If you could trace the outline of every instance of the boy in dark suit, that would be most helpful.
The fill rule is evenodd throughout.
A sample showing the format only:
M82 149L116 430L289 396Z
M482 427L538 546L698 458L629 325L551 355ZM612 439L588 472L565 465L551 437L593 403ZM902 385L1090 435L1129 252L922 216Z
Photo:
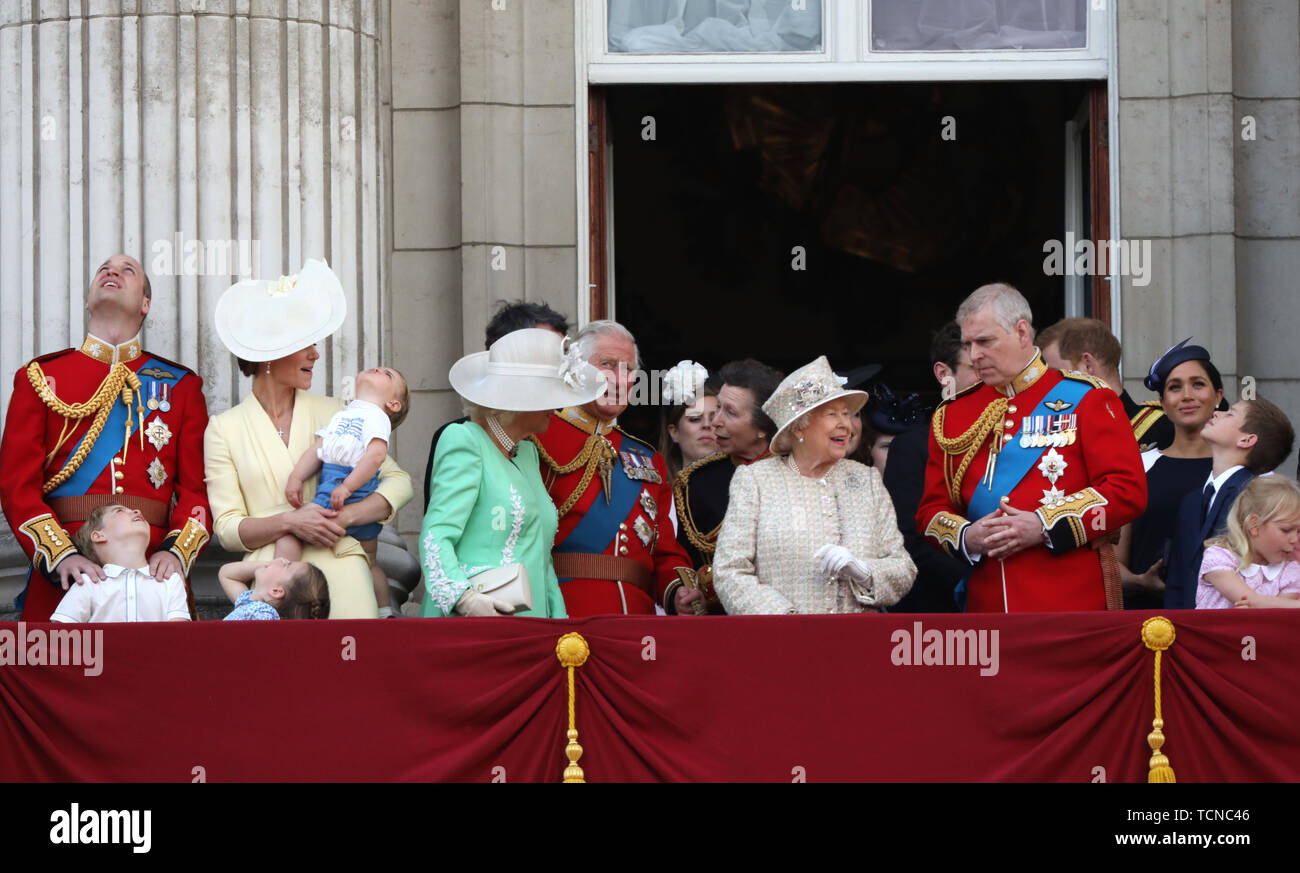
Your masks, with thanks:
M1260 396L1249 400L1240 400L1226 411L1216 412L1201 432L1212 451L1212 470L1202 490L1189 493L1179 508L1169 560L1164 604L1167 609L1194 608L1205 540L1225 530L1229 510L1238 495L1250 480L1272 470L1290 454L1294 440L1294 431L1285 414L1275 405Z

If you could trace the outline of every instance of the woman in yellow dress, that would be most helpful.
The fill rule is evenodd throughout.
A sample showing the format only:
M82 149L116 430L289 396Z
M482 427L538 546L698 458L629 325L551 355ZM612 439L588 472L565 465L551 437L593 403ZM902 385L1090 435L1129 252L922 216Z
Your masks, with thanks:
M285 485L296 461L314 443L315 435L343 405L341 400L308 393L318 352L315 344L335 332L346 317L346 303L339 280L323 261L307 261L300 274L277 281L244 281L229 288L218 302L215 325L222 341L238 359L241 372L253 377L252 391L244 401L210 420L204 438L205 472L215 534L225 549L245 553L245 560L270 560L277 537L293 533L303 544L303 560L319 567L328 578L332 618L377 618L378 612L367 558L359 542L345 533L345 527L391 519L413 494L409 477L388 457L380 468L378 489L372 495L337 512L309 503L293 510L285 495ZM304 493L315 493L315 479L304 484Z

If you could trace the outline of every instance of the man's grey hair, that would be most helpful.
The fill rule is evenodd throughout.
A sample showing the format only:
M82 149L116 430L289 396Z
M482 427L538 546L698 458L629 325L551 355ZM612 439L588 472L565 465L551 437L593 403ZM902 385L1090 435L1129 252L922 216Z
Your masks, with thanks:
M632 344L634 351L634 364L637 369L642 368L641 360L634 336L627 328L613 320L594 320L585 325L575 337L574 341L584 360L589 360L594 353L596 338L602 335L611 334L624 338Z
M1033 318L1031 309L1027 301L1021 293L1011 285L1004 283L994 283L979 287L962 302L956 313L956 319L959 324L963 323L978 312L987 308L997 324L1008 332L1013 332L1017 323L1023 319L1029 324L1032 338L1033 332Z

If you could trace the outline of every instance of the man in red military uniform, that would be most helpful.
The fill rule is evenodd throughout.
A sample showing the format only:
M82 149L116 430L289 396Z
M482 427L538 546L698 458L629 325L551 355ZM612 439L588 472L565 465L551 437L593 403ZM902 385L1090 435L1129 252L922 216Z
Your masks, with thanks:
M983 285L964 301L957 316L972 365L982 381L941 404L932 421L924 495L916 516L917 527L934 544L974 567L968 582L967 611L1035 612L1118 608L1118 577L1110 594L1103 582L1103 553L1111 547L1080 548L1119 529L1142 513L1146 503L1145 475L1127 414L1115 393L1094 377L1048 369L1033 341L1032 316L1026 300L1010 285Z
M103 262L90 286L86 308L90 313L87 337L80 347L38 357L17 373L0 446L0 504L20 544L33 563L22 613L23 620L47 621L69 585L80 583L83 573L93 584L106 578L102 568L77 550L71 537L95 506L111 502L140 510L151 526L149 574L161 581L178 572L184 578L209 537L210 523L204 480L202 441L208 417L200 378L186 368L143 351L138 334L152 302L148 279L137 260L121 253Z
M637 367L637 354L632 334L616 322L600 321L590 323L576 339L586 358L607 376L607 394L584 406L555 412L545 433L534 436L543 465L543 478L560 515L553 560L570 618L612 613L653 614L657 604L670 613L692 615L701 599L690 560L675 538L669 514L673 497L664 460L652 447L617 428L613 420L626 409L628 394Z

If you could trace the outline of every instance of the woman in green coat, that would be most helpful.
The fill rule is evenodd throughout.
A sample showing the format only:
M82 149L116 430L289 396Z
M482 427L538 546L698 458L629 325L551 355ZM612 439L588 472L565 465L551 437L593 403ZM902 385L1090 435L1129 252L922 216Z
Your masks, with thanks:
M505 335L486 351L466 356L453 365L448 379L462 398L471 421L446 427L436 447L430 503L419 538L425 590L421 615L429 618L453 615L525 615L558 618L567 616L550 555L558 525L556 510L541 479L536 448L526 437L545 430L553 409L590 402L605 391L605 379L555 332L530 328ZM475 589L469 578L485 571L521 563L530 581L533 608L515 612L510 604Z

